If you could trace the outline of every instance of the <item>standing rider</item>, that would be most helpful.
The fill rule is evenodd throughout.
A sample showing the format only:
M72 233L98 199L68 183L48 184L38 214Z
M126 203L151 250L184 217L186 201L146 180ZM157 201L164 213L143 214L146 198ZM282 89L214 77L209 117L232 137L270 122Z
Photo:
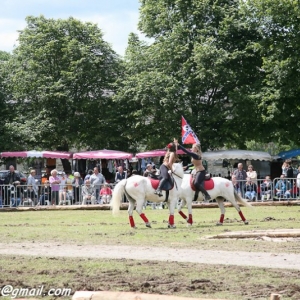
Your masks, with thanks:
M168 151L167 152L165 155L163 162L163 163L160 167L160 177L162 177L160 180L157 190L154 193L158 195L160 198L162 195L162 188L167 181L169 181L170 176L169 174L172 170L173 163L174 163L178 160L179 160L176 152L177 150L176 144L174 143L169 143L167 146Z
M188 150L179 144L178 145L178 140L174 139L174 142L178 148L185 152L188 155L192 157L191 160L192 164L194 165L194 169L192 175L194 179L194 185L196 189L193 202L194 200L195 202L198 198L199 192L200 191L204 194L205 198L206 201L211 200L211 198L207 191L206 191L204 187L204 183L206 171L202 163L202 154L201 149L199 144L193 144L192 147L191 151Z

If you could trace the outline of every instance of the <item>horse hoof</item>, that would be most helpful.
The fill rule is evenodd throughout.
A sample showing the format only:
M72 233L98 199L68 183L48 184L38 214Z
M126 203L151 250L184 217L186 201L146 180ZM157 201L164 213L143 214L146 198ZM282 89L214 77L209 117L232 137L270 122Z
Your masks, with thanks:
M172 225L168 224L168 228L174 228L172 229L176 228L176 225Z
M187 227L191 227L193 225L191 223L187 223Z
M148 228L152 228L150 223L146 223L146 227Z
M224 224L220 222L217 222L216 225L218 226L222 226Z
M250 223L248 221L244 221L244 224L247 225Z

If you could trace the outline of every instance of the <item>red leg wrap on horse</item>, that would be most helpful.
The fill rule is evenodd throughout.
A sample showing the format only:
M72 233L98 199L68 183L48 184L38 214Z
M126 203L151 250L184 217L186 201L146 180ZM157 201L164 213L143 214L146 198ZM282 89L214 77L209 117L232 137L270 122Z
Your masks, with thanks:
M174 225L174 215L170 215L169 218L169 223L170 225Z
M131 227L135 227L135 225L134 221L133 216L129 216L129 219Z
M192 214L189 214L189 217L187 222L191 224L193 224Z
M220 219L220 223L223 223L224 219L224 214L221 214Z
M239 211L239 214L242 220L245 221L246 221L246 220L242 212L243 211Z
M141 213L140 216L146 224L147 223L149 222L147 218L144 213Z
M181 211L179 211L179 214L183 217L181 218L187 219L187 216Z

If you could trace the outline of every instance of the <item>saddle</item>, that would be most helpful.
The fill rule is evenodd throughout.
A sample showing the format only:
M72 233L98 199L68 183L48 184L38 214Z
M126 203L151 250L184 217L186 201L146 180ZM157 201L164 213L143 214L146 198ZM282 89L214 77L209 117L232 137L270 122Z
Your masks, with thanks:
M169 180L162 186L162 190L168 191L172 189L173 189L174 185L174 181L173 177L169 176ZM147 177L150 181L153 188L154 189L156 190L158 187L160 181L161 180L150 177Z
M212 180L209 175L209 178L210 179L205 179L204 184L205 191L206 190L210 190L214 188L214 183L213 178ZM196 189L194 185L194 179L192 175L190 177L190 185L193 191L196 191Z

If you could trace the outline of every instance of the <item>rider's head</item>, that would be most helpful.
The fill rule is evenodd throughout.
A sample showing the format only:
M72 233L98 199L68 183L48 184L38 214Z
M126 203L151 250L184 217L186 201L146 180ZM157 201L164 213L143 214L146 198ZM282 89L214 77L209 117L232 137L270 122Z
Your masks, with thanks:
M174 143L170 143L167 145L167 149L171 152L176 152L177 148L176 150L176 145Z
M193 144L192 147L192 151L196 153L201 153L201 148L200 144Z

